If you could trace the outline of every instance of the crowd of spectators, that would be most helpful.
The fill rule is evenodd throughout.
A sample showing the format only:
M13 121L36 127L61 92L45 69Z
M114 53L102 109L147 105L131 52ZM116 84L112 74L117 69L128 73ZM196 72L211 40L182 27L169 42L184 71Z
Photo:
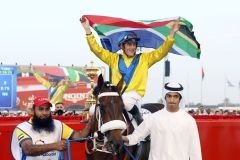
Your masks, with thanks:
M27 111L19 111L21 110L15 111L9 110L5 109L7 110L0 110L0 117L13 117L28 116L32 116L30 115L32 114ZM64 109L61 115L57 113L60 113L58 112L54 112L56 111L52 112L53 117L54 116L77 116L82 115L83 111L78 111L74 110L70 111L64 111Z
M233 109L228 107L222 108L206 108L203 106L201 106L195 109L191 108L193 109L187 109L188 113L192 115L240 115L240 107L237 109Z
M188 113L192 115L240 115L240 107L235 109L229 108L207 108L203 106L201 106L197 108L185 108ZM81 110L66 110L62 107L56 107L55 111L52 112L52 115L55 116L79 116L85 114L85 112ZM6 109L4 110L0 110L0 117L13 117L26 116L30 116L31 114L31 110L27 110L23 111L22 110L14 111Z

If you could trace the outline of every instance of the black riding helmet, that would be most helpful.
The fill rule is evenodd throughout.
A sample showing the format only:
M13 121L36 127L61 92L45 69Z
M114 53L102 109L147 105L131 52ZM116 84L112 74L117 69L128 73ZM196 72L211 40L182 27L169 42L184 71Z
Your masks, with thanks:
M133 31L126 31L122 32L122 33L119 37L118 42L118 46L120 46L122 44L132 41L136 42L136 43L140 41L140 38L137 37L137 33L136 35Z

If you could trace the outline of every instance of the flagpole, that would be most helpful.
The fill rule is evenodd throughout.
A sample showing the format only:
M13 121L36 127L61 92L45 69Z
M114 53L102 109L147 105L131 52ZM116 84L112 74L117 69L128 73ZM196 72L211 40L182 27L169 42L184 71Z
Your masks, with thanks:
M203 106L203 85L204 75L205 77L203 68L201 65L201 85L200 83L201 87L200 85L201 89L201 99L200 100L202 101L200 101Z
M164 92L165 78L165 61L167 60L167 56L164 57L163 70L163 79L162 92L162 97L161 101L163 102L164 98L163 95L164 97Z
M190 98L190 94L188 93L190 93L189 80L189 70L187 73L187 89L188 87L187 94L187 108L191 107L190 106L190 101L189 103L190 99L189 96Z
M202 99L203 97L203 79L201 79L201 105L203 105Z
M201 68L201 85L200 83L201 87L201 106L203 104L202 101L202 91L203 83L204 73L202 65Z
M238 82L238 86L239 98L240 96L240 82Z
M226 92L227 86L226 88L227 83L226 79L226 75L224 73L224 105L226 108L227 104L226 97L227 99L226 95L227 96L226 94L227 90Z
M163 101L165 97L164 96L164 87L165 83L169 81L170 73L170 69L171 71L170 66L170 61L169 63L168 59L168 55L166 55L164 59L163 68L163 72L164 70L163 74L163 78L162 93L162 101ZM168 66L166 63L168 60L168 64Z
M239 99L240 97L240 82L238 82L239 95Z

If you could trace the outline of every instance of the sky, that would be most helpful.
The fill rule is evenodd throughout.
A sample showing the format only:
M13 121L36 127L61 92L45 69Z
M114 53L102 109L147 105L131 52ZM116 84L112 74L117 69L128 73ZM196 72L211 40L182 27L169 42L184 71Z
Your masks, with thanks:
M228 97L232 103L240 103L240 90L239 86L240 78L239 70L240 66L240 44L238 44L240 36L240 13L239 9L240 3L236 0L178 0L165 1L157 0L122 0L120 1L114 0L31 0L0 0L0 61L4 65L27 65L31 63L34 65L58 65L67 66L72 64L79 66L90 65L90 61L93 60L96 66L107 66L102 62L96 58L94 54L90 51L86 41L85 33L78 19L83 15L101 15L124 18L131 20L148 20L182 16L193 24L193 30L197 39L201 45L201 58L197 59L169 54L168 58L171 63L171 77L166 80L176 81L184 85L185 90L186 103L199 103L215 105L223 102L224 97ZM143 102L156 102L162 97L163 75L163 60L150 68L146 93ZM234 84L234 87L229 87L224 84L227 79ZM205 74L203 82L201 76L201 68L203 67Z

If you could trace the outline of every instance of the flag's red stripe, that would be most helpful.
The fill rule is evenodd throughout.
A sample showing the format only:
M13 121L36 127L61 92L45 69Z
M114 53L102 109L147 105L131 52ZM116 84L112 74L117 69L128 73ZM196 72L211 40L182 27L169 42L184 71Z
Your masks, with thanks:
M120 18L115 18L106 16L88 15L84 15L84 17L88 17L86 18L90 21L90 25L93 26L94 24L103 25L108 25L120 27L137 28L153 28L163 26L174 20L170 20L159 22L155 22L147 24L146 24L142 22L137 22L124 19Z

